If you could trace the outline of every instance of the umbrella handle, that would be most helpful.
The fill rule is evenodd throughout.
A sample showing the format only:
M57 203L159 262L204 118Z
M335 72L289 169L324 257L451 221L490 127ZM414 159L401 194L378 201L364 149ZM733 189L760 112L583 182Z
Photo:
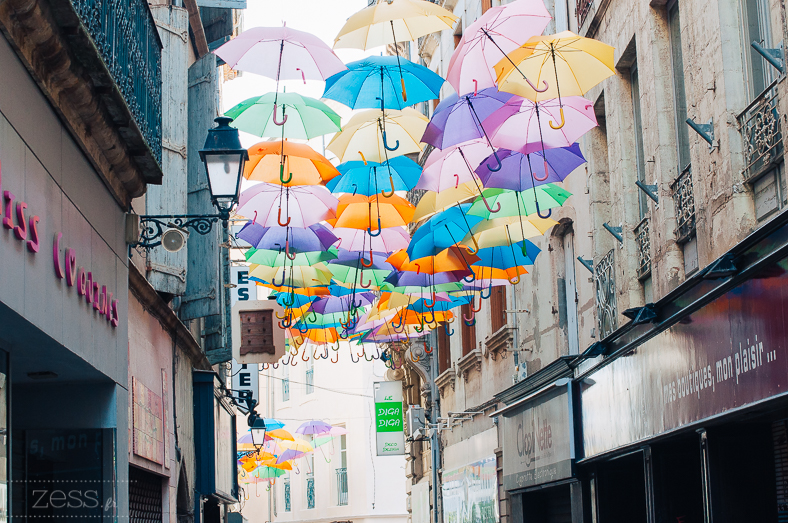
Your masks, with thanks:
M494 209L490 207L490 205L482 193L481 196L482 200L485 205L485 206L490 213L496 213L500 211L501 207L501 206L500 202L496 202L496 206ZM499 169L500 171L500 166Z
M528 78L524 76L525 81L526 81L531 88L538 93L542 93L548 90L549 89L549 85L545 80L541 80L544 85L544 89L538 89Z
M416 273L420 275L421 267L419 263L414 263L417 269Z
M455 177L455 189L457 189L459 184L459 175L457 174L452 175Z
M497 152L495 149L493 153L495 158L497 162L497 166L494 168L489 165L491 164L486 164L487 168L491 171L493 172L497 172L501 170L502 166L502 164Z
M338 352L335 353L336 359L335 361L332 357L331 362L332 363L338 363ZM337 349L334 349L338 351L338 346ZM332 348L333 350L333 346Z
M398 334L402 333L405 329L405 324L404 326L401 322L400 326L396 327L392 327L394 328L394 331ZM391 325L393 326L393 324Z
M463 279L464 282L470 283L474 282L476 279L475 273L471 270L471 275L464 278ZM470 277L471 279L469 280L468 278Z
M339 337L342 339L348 339L349 335L348 336L347 328L345 328L340 334L339 332Z
M289 172L289 176L285 181L284 177L285 171L283 163L281 166L280 164L280 181L282 185L286 185L292 181L293 174Z
M474 97L477 96L478 90L478 81L475 79L473 79L474 87Z
M470 317L466 316L467 315L463 314L463 318L466 324L466 325L471 326L467 324L475 319L475 312L472 307L472 304L471 306L471 312Z
M416 362L420 361L421 356L418 356L415 360L413 357L413 353L411 350L410 357L411 361L415 363Z
M472 234L471 239L474 245L475 250L470 248L466 245L465 247L467 252L472 255L477 254L480 249L476 239L475 238Z
M455 333L454 329L451 329L451 333L449 330L448 323L444 323L444 329L445 333L447 336L451 336Z
M309 330L309 328L307 324L306 323L302 323L298 325L298 331L302 334L306 334ZM302 324L304 328L302 330Z
M289 248L289 240L287 240L286 243L285 247L285 251L286 257L292 261L296 260L296 253L290 253Z
M360 156L365 166L367 165L367 161L365 157L365 156L362 151L358 151L358 153ZM354 193L355 195L355 192Z
M363 281L363 271L360 275L359 279L359 283L362 288L367 289L371 286L372 282L371 278L366 284Z
M404 322L404 313L400 318L400 323L397 325L396 326L393 321L391 324L393 328L394 327L395 330L401 327L403 327L402 326Z
M390 147L387 142L386 133L384 130L382 133L382 138L383 144L386 150L391 151L395 151L399 148L400 144L400 140L396 140L396 143L394 147Z
M394 185L393 178L394 177L390 176L390 187L391 185L390 191L384 191L386 190L381 191L382 196L388 198L394 195L395 189Z
M301 359L302 361L307 362L309 361L309 357L305 358L303 357L308 355L307 354L306 346L303 352L302 351Z
M480 298L484 300L489 299L491 295L492 279L492 277L488 288L488 292L486 297L484 294L484 290L483 289L480 293ZM481 301L480 304L481 306Z
M549 124L552 129L557 130L561 129L565 124L565 119L564 114L563 107L560 107L560 114L561 120L560 125L556 126L553 123L550 119Z
M301 73L303 83L306 85L306 81L304 72L301 68L297 68L295 69Z
M436 303L435 295L433 293L432 296L432 303L430 304L428 304L428 300L426 299L425 298L423 303L426 308L432 309L435 307Z
M273 122L278 126L284 126L288 119L288 115L285 114L285 110L283 105L283 119L280 121L278 121L277 116L277 105L275 102L274 106L273 115Z
M424 341L424 351L426 354L430 354L432 353L434 349L430 348L428 351L427 345L426 338Z
M371 357L368 357L366 353L365 348L364 351L363 355L365 360L369 362L373 361L377 359L374 355L371 355Z
M354 363L358 363L360 360L360 358L356 356L354 359L354 353L352 349L350 349L351 361Z
M289 319L287 323L285 323L285 320L283 320L279 322L278 325L280 328L280 329L284 330L290 327L292 324L290 320Z
M284 285L285 281L285 279L284 270L283 270L281 283L278 284L274 281L276 277L272 278L271 284L276 287L281 287Z
M422 333L425 327L417 325L415 327L414 325L414 330L418 333Z
M283 305L284 305L288 308L292 306L294 304L295 300L294 293L292 296L292 300L289 302L285 300L283 300ZM280 318L278 319L282 319L284 318Z
M377 222L378 223L378 227L377 231L374 235L371 230L371 227L368 227L367 232L371 237L375 237L380 236L380 235L382 231L381 226L381 221L379 216Z
M256 222L257 217L258 213L259 212L255 210L254 213L254 217L252 223L253 226Z
M435 320L435 315L433 310L430 310L431 315L432 319L428 321L425 318L425 322L428 324L432 324L436 323ZM425 315L426 317L426 312Z
M446 322L450 324L453 323L454 323L455 319L454 315L452 314L448 316L447 317Z
M361 265L366 268L368 268L372 267L374 262L373 253L372 249L371 248L369 252L370 254L370 260L368 264L366 262L366 258L365 260L362 256L361 261Z
M536 202L537 214L540 218L545 219L546 219L550 217L552 213L552 209L548 209L547 215L543 215L542 216L541 211L537 200Z
M471 310L475 313L480 312L482 305L482 299L479 300L479 304L478 308L474 307L473 302L473 298L471 301Z
M357 184L353 184L354 189L353 194L353 196L355 196L357 192L358 188Z
M310 314L315 318L313 319L309 319L311 318L307 317L307 321L311 321L312 323L316 323L318 319L314 310L310 310Z
M471 327L475 325L476 323L476 319L474 318L470 321L466 321L464 322L466 326Z
M544 163L545 173L544 177L538 177L536 173L532 173L535 180L540 181L546 181L549 176L548 164L546 160L544 160ZM552 127L552 121L551 123L550 121L551 125Z
M404 78L401 78L402 95L403 101L407 102L407 95Z
M277 312L276 310L275 315L278 319L282 320L288 317L288 313L286 313L282 316L279 315L278 310Z
M278 224L283 227L285 227L289 225L291 221L291 217L288 216L287 221L284 223L282 223L281 218L281 206L278 211Z

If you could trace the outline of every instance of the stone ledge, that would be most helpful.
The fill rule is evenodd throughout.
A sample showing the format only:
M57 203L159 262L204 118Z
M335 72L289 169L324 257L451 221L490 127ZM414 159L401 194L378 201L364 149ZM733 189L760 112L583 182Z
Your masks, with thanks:
M435 382L439 389L440 394L443 398L444 392L444 388L450 385L453 391L455 390L456 372L453 367L451 367L445 371L438 376L435 380Z
M477 348L471 351L460 359L457 364L458 369L460 370L460 374L467 383L468 380L468 374L470 370L474 368L481 373L481 365L483 358L481 350Z
M514 328L506 325L488 337L485 341L486 352L484 356L490 356L495 362L499 354L503 355L503 358L506 358L506 352L511 350L513 348L514 332Z

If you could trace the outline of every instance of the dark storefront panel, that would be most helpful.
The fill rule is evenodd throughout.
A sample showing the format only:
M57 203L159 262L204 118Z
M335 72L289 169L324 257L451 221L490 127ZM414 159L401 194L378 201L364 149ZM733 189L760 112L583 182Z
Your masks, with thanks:
M162 521L162 481L161 477L130 466L129 473L129 509L130 523L156 523Z
M572 523L572 509L570 489L570 485L566 484L524 493L522 498L524 517L524 523Z
M647 485L645 478L645 459L644 452L640 451L612 460L599 467L595 476L596 504L596 511L599 522L642 523L648 523Z
M703 507L703 486L700 439L696 433L687 436L674 439L652 447L655 507L657 522L702 522L704 514Z
M777 501L778 519L779 523L788 523L788 420L780 420L773 423L772 430L775 464L775 481Z

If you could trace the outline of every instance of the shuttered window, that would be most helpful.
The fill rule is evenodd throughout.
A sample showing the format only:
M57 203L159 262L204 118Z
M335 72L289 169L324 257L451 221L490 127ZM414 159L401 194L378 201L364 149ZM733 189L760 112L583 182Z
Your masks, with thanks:
M442 326L437 329L438 335L438 353L439 373L446 371L451 366L450 345L450 338L447 334L445 328Z
M482 14L483 14L492 7L492 0L482 0Z
M158 476L130 466L129 471L129 521L132 523L153 523L162 522L162 479Z
M468 354L475 348L476 342L475 322L472 326L468 326L463 320L461 332L462 336L462 352L463 356ZM472 312L470 303L462 306L461 310L464 316L471 316Z
M500 286L492 288L489 303L491 311L491 332L494 333L496 332L507 324L506 301L507 303L506 288L503 286Z

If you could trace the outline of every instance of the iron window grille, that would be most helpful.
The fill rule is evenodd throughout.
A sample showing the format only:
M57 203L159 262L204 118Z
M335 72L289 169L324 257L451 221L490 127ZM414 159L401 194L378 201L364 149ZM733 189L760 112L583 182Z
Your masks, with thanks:
M747 182L751 182L774 166L782 159L784 151L779 110L779 100L777 88L777 80L775 80L742 111L737 117L740 132L744 142L744 149L746 166L743 171L743 176Z
M286 479L283 484L284 496L284 512L291 512L291 488L289 479Z
M289 378L283 378L282 381L282 392L283 402L285 401L289 401L290 397L290 382Z
M597 315L597 324L601 340L613 332L617 327L617 310L614 255L615 249L611 249L594 267L595 298Z
M344 506L348 505L348 485L347 468L336 468L337 494L337 506Z
M578 25L578 29L582 27L590 11L593 4L593 0L577 0L576 7L576 13Z
M306 388L306 394L310 394L314 393L314 368L306 370L306 377L305 381L306 385L305 390Z
M313 473L307 474L306 483L307 509L315 509L315 481Z
M652 267L650 233L650 219L647 215L634 229L634 233L638 249L638 278L643 279L650 275Z
M677 243L684 243L690 240L695 234L696 227L695 206L694 192L692 180L691 166L688 166L678 177L673 183L671 187L676 213L677 227L675 232Z

